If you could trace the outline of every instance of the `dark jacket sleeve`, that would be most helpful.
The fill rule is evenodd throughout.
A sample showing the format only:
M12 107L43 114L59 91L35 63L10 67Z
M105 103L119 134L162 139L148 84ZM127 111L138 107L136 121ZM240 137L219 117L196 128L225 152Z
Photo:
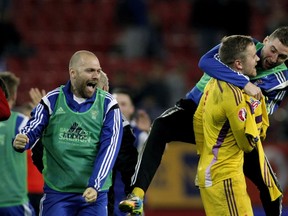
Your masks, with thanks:
M131 178L134 173L138 157L138 152L135 146L134 145L135 139L136 139L133 133L131 126L129 124L123 127L123 134L122 141L118 156L115 163L114 169L120 172L122 177L122 180L125 185L125 192L127 196L131 191Z
M32 154L31 155L33 164L34 164L40 173L42 173L43 168L44 168L42 159L43 155L43 146L41 140L42 139L38 140L36 144L35 144L31 150L32 150Z

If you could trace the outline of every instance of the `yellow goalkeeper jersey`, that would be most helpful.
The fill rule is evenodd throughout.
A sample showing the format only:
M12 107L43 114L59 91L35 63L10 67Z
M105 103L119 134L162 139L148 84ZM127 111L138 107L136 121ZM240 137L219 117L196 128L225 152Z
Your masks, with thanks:
M200 187L208 187L222 180L238 175L243 172L244 152L250 152L255 146L257 142L261 142L259 137L265 137L266 130L262 128L262 107L266 113L265 105L261 106L264 100L259 101L252 97L247 96L242 90L235 86L225 82L214 79L211 79L207 85L194 116L194 129L197 149L200 159L198 164L196 184ZM246 134L246 125L254 124L257 131L251 135ZM249 118L247 123L247 111L255 114L255 118Z

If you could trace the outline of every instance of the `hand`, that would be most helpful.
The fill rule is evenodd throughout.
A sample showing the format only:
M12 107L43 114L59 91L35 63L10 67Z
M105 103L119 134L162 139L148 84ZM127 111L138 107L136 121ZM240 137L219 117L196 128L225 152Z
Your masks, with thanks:
M82 197L84 197L86 202L88 203L95 202L97 198L97 194L98 195L96 190L94 188L90 187L86 189L83 194Z
M151 125L151 120L149 116L146 111L142 110L138 110L136 118L136 123L138 128L143 131L149 132Z
M29 141L29 137L28 139L27 135L23 134L17 134L14 140L13 145L16 149L24 149L26 145Z
M30 98L31 98L31 102L29 103L32 108L36 107L39 102L41 101L42 97L46 95L46 91L42 89L41 91L37 88L31 88L29 92Z
M263 96L262 93L261 89L255 85L250 82L249 82L245 85L244 89L245 93L247 93L249 95L254 97L258 100L260 100L262 97Z

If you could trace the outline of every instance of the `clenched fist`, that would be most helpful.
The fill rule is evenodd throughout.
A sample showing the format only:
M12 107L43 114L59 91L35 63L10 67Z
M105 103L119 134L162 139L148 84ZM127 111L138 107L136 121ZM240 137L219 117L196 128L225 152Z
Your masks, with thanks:
M96 190L94 188L90 187L88 188L87 188L84 192L82 196L84 197L86 202L88 203L95 202L97 198L97 194L98 195Z
M17 134L14 140L13 145L16 149L24 149L26 145L29 141L29 137L28 139L27 135L23 134Z

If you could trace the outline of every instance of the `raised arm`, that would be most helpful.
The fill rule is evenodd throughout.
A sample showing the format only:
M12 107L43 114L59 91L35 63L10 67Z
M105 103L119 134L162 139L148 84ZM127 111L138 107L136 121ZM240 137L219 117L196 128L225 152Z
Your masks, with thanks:
M210 76L223 81L230 83L243 89L249 95L253 96L259 100L262 96L261 89L250 82L248 78L241 73L239 73L233 70L226 65L221 62L218 56L218 53L220 45L217 45L201 57L199 62L198 65L200 69Z
M210 76L223 81L230 83L243 89L245 86L249 81L249 79L242 74L235 71L230 68L226 65L221 62L218 56L218 53L220 45L217 45L201 57L199 62L198 65L200 69Z

